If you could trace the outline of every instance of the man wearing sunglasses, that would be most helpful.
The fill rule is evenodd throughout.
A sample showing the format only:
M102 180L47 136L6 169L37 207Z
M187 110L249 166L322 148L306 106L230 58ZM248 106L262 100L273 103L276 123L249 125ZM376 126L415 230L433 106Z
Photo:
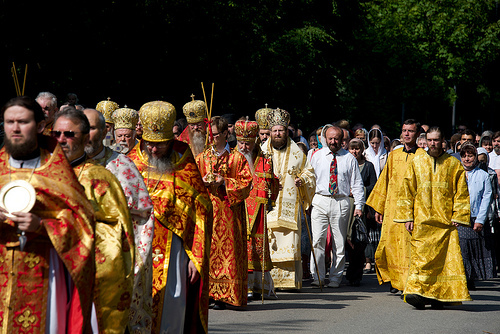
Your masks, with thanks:
M211 119L213 139L213 145L203 153L197 156L196 160L205 185L208 189L214 210L213 217L214 221L210 256L210 296L215 302L214 309L224 309L227 303L236 306L245 306L247 302L247 282L248 260L246 240L245 206L244 201L249 195L252 182L252 175L247 161L243 155L236 150L231 150L227 142L228 134L228 124L226 120L217 116Z
M33 333L87 333L90 329L90 319L95 271L94 260L94 215L91 204L86 197L59 145L49 137L40 135L44 129L44 114L40 105L30 98L23 96L9 100L1 110L5 126L5 147L0 150L0 187L4 191L9 188L9 181L27 181L34 189L36 196L33 208L6 215L9 207L0 209L0 275L3 279L0 285L0 330L4 333L19 332L22 325L23 331ZM15 194L14 201L19 202L24 198ZM6 192L1 202L10 196Z
M95 249L96 277L93 301L95 305L96 314L92 318L96 319L98 328L93 328L94 332L110 332L123 333L127 327L134 279L134 232L126 198L119 182L113 174L105 168L91 160L86 160L85 147L88 142L90 127L89 121L83 112L72 107L68 107L56 114L52 135L59 143L66 155L75 173L95 211Z
M143 136L139 144L129 153L129 157L133 160L143 177L152 200L155 214L154 235L152 244L153 260L153 312L152 333L170 332L175 333L206 333L208 322L208 270L209 248L212 226L212 205L191 151L186 143L173 139L173 125L176 118L176 112L172 104L162 101L155 101L144 104L138 112L143 124Z
M89 142L85 148L86 155L111 172L119 181L125 194L130 212L134 228L135 248L135 265L134 292L132 296L131 311L131 316L129 320L129 325L132 332L146 328L152 322L152 313L151 309L152 299L152 247L154 220L153 206L142 176L132 160L128 157L115 151L103 145L103 140L106 134L106 125L104 116L95 109L85 109L84 113L90 123ZM130 113L123 113L119 119L115 116L115 123L119 127L131 128L133 124L133 119L129 117Z

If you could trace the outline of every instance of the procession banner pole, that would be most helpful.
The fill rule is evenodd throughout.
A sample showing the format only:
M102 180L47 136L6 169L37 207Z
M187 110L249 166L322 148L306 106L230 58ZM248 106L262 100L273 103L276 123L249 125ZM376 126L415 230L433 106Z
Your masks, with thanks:
M28 68L28 64L26 64L25 69L23 84L22 94L24 97L25 88L27 73Z

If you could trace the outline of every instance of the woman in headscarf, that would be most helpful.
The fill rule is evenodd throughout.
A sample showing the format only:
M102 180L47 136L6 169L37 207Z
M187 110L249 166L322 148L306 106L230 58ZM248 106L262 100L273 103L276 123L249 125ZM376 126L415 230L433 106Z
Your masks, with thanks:
M369 144L365 154L367 160L371 162L374 166L377 178L377 180L387 160L387 152L384 146L383 142L384 138L382 132L378 129L375 128L369 131L368 138Z
M467 142L462 145L460 152L460 156L465 170L470 198L471 222L471 227L459 225L458 230L462 256L466 273L467 283L469 290L475 290L475 285L474 280L484 280L496 277L493 254L493 244L491 236L491 228L487 218L490 205L492 198L492 189L490 179L488 173L479 168L477 149L474 145Z
M371 207L365 206L363 217L369 234L369 241L365 248L351 242L352 226L354 220L351 213L351 218L347 234L347 249L353 256L353 264L352 269L350 264L347 270L346 277L349 281L351 285L358 285L363 273L369 273L373 271L373 267L375 251L378 245L380 238L381 225L376 223L374 219L374 212ZM357 160L365 191L365 198L368 198L377 180L376 174L372 163L366 160L364 154L364 144L360 139L354 138L349 143L348 150ZM352 209L355 206L351 205Z

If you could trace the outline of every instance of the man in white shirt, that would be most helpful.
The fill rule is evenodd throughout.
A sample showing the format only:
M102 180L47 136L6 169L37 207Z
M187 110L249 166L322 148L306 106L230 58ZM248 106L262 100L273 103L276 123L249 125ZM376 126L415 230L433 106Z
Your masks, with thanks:
M500 179L500 158L499 160L500 154L500 131L498 131L493 134L492 139L493 150L489 154L489 167L495 170L495 171L499 177L499 181Z
M350 210L349 195L353 194L355 207L354 215L361 215L363 206L365 201L363 184L357 161L349 152L341 148L343 137L343 130L334 126L327 130L326 137L328 147L324 147L313 155L311 162L316 178L316 192L312 203L313 207L311 216L313 237L313 247L318 264L319 278L314 267L314 261L311 260L311 271L315 273L313 285L323 284L325 280L325 247L328 227L331 228L333 240L333 253L328 286L334 288L339 287L345 265L345 243Z

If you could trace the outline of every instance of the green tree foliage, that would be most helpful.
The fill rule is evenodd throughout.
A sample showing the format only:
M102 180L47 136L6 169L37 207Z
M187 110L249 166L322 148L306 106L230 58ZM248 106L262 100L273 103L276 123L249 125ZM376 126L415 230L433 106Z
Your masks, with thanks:
M451 104L457 99L453 86L472 83L481 88L483 70L498 57L500 27L495 12L497 2L490 0L483 1L467 0L447 0L433 1L411 0L385 0L383 1L367 1L361 4L366 14L366 36L374 42L374 52L380 52L389 55L388 62L389 67L401 69L410 79L405 87L407 94L414 94L414 90L441 90Z

